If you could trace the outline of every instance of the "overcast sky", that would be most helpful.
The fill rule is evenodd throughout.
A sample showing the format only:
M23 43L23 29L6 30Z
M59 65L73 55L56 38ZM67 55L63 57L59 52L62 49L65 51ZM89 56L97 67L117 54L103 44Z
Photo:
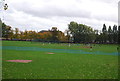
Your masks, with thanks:
M33 30L37 31L51 29L51 27L58 27L59 30L63 31L68 28L68 24L72 21L73 21L77 22L81 24L85 24L92 27L92 28L101 30L102 26L105 23L108 27L109 25L113 26L115 23L117 26L118 22L118 1L120 0L6 0L6 4L7 3L9 7L8 10L4 11L3 14L0 12L2 19L4 18L4 22L8 25L12 26L14 28L18 28L21 30L25 30L25 29L29 30Z

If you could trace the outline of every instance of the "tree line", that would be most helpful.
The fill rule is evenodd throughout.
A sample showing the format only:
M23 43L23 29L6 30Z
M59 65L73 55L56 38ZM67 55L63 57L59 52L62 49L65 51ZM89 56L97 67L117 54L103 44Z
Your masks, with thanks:
M26 41L34 41L49 42L67 42L67 36L65 36L65 34L61 31L58 30L57 27L52 27L51 30L43 30L38 32L30 30L31 31L24 30L26 31L21 31L17 28L16 28L13 30L11 26L5 25L7 24L2 23L2 38L6 40L19 40L23 41L21 40Z
M95 30L91 27L83 24L79 24L76 22L73 21L68 24L68 29L63 32L59 30L58 29L57 27L53 27L49 30L43 30L38 32L34 31L30 31L24 30L26 31L21 31L17 28L16 28L13 30L11 26L9 26L4 23L2 23L2 39L11 40L17 40L32 41L49 42L63 42L80 43L111 43L115 44L118 43L118 35L120 32L120 27L117 27L117 25L112 26L114 27L109 26L107 30L107 28L105 24L103 24L103 26L101 30Z
M119 36L118 34L120 33L120 27L117 27L117 25L112 26L114 27L109 26L107 30L107 28L105 24L103 24L102 30L98 31L100 30L92 30L94 29L89 26L81 24L76 23L78 22L73 22L73 21L68 25L68 29L70 30L68 30L72 36L71 36L73 40L72 41L76 43L114 43L114 44L118 43L118 37L119 39L118 35Z

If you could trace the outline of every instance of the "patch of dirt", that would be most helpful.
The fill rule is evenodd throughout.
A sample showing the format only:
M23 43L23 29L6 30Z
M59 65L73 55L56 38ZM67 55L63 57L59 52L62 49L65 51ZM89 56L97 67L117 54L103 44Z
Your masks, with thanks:
M48 52L50 53L46 53L49 54L54 54L56 53Z
M24 63L28 63L33 61L31 60L5 60L8 62L15 62Z
M89 46L85 46L82 48L92 48Z

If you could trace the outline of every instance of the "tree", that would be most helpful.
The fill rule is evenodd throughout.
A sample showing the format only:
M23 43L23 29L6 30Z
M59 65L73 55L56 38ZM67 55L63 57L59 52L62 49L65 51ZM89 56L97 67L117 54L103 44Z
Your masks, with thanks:
M24 40L24 32L22 31L20 31L20 40Z
M14 30L10 30L9 34L9 38L12 40L14 36L14 32L13 34Z
M120 26L118 26L118 44L120 44Z
M19 39L19 29L17 28L16 27L14 31L15 33L13 38L15 39Z
M79 42L77 38L79 38L77 34L78 25L77 22L72 21L72 23L71 21L69 25L68 23L68 28L70 32L70 33L72 36L74 40L72 41L77 42Z
M98 43L99 43L100 40L99 35L100 37L99 33L99 30L94 30L95 36L95 42Z
M58 31L58 41L61 42L68 42L68 39L62 31Z
M6 24L2 23L2 37L5 37L6 36L6 32L7 28L6 30Z
M69 25L68 26L69 31L70 31L73 38L73 41L76 43L84 43L93 42L94 39L95 41L95 33L92 28L86 25L80 24L77 23L72 21L72 23L71 21Z
M29 39L28 31L26 29L24 32L24 38L25 40Z
M52 33L49 31L41 31L37 33L37 39L41 41L46 42L44 41L48 42L52 40Z
M50 30L52 34L52 41L57 42L58 40L58 31L57 27L52 27L52 29Z
M103 34L102 35L103 39L103 43L106 43L107 41L107 29L105 24L103 24L102 32Z
M11 27L6 25L7 24L2 23L2 37L6 38L6 39L10 38L10 36L12 32Z
M67 37L66 42L72 42L70 34L70 31L67 29L66 31L65 29L66 39Z
M108 39L109 43L112 43L113 39L113 32L111 28L111 26L109 26L108 31Z
M114 25L113 28L113 42L116 43L117 43L118 37L117 25Z
M35 31L29 31L29 37L31 40L36 39L37 35Z

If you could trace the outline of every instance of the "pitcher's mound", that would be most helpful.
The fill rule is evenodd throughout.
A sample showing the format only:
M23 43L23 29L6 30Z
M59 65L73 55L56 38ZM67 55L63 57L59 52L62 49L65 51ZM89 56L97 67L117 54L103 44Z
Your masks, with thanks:
M28 63L32 61L33 60L7 60L5 61L11 62L15 62L24 63Z
M50 52L48 53L46 54L55 54Z

